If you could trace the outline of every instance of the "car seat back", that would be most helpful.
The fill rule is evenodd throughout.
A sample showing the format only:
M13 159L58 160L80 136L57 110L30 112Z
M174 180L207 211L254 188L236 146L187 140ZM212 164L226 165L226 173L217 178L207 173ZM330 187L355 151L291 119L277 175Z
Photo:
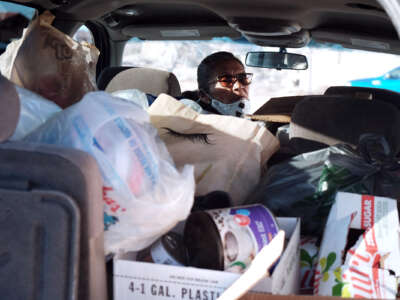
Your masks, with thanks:
M102 178L95 159L85 152L48 145L18 142L2 142L13 133L8 126L4 126L3 110L18 118L19 114L11 109L20 107L15 104L8 106L10 99L6 99L5 95L12 95L12 101L19 101L14 86L4 81L6 79L0 75L0 87L6 87L8 91L0 93L0 137L2 137L0 147L0 196L10 209L4 208L0 214L0 220L13 220L12 224L22 224L17 226L8 226L8 230L0 229L0 290L3 291L12 287L14 292L8 299L60 299L103 300L107 298L103 232ZM7 271L9 265L14 271L11 276ZM55 294L53 289L59 289L59 293ZM15 236L15 240L9 241L11 236ZM72 294L77 293L77 298ZM27 268L31 271L26 273Z
M324 94L327 95L340 95L350 97L352 97L369 100L377 100L389 103L395 106L400 110L400 93L385 89L377 88L360 87L352 86L332 86L327 89Z
M2 205L0 234L2 242L0 249L0 283L2 298L10 300L17 299L76 299L78 281L80 220L79 211L73 199L67 195L53 190L29 189L29 182L18 180L17 182L1 178L0 191L0 196L2 200Z
M303 152L298 146L303 143L298 143L299 139L304 139L308 149L311 141L328 145L333 145L337 143L347 143L351 145L356 146L361 135L365 133L376 133L384 136L389 143L394 152L398 153L400 149L400 132L398 129L400 125L400 111L391 104L379 101L367 101L362 99L352 98L341 96L325 96L318 97L314 96L303 100L296 105L293 111L289 128L290 143L294 143L292 140L296 141L297 152Z
M111 93L112 92L120 90L133 89L138 89L145 93L157 96L162 93L165 93L174 97L177 97L181 95L181 90L180 85L175 75L171 72L148 68L124 67L108 67L100 74L98 83L99 89L104 88L104 90Z
M19 118L20 110L20 103L17 91L13 83L8 80L0 74L0 136L0 142L4 141L12 136L17 126Z

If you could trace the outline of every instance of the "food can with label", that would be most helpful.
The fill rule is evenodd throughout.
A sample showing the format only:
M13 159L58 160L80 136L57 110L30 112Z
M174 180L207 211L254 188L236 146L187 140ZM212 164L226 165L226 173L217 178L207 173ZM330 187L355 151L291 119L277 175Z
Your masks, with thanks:
M264 205L253 205L195 212L190 215L185 225L184 236L184 242L188 252L188 264L195 267L219 270L224 270L238 273L242 273L249 265L259 251L272 240L279 230L276 220L272 213Z
M187 265L187 253L185 245L184 247L182 236L174 232L169 232L163 236L154 243L149 247L137 253L136 261L150 262L153 263L170 265L183 266Z

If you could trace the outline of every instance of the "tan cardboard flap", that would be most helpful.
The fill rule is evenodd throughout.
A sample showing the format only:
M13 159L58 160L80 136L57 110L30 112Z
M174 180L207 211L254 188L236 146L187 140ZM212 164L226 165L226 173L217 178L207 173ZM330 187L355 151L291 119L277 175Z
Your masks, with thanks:
M283 114L288 115L290 116L296 104L305 98L307 96L287 96L285 97L280 97L272 98L269 100L263 105L255 112L254 111L254 115L270 115Z
M248 115L247 117L251 119L252 120L269 122L286 123L290 123L291 119L291 117L290 115L282 114L269 114L271 115L266 114L264 115Z

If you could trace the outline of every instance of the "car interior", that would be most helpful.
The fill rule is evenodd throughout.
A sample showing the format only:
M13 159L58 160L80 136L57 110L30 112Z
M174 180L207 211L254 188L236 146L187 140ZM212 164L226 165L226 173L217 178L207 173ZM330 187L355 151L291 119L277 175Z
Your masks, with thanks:
M143 40L208 40L220 37L227 37L233 40L244 39L256 45L276 48L276 53L303 47L313 41L340 45L346 48L394 54L400 55L400 40L393 21L380 0L255 0L250 1L226 0L20 0L11 2L34 8L40 13L49 10L56 16L52 26L71 36L84 24L90 30L100 54L96 68L97 86L99 90L111 92L123 89L137 89L154 96L165 93L179 99L183 91L173 71L122 65L122 53L127 42L132 38ZM10 238L10 243L0 246L0 288L3 299L33 299L29 295L44 295L36 299L70 299L89 300L112 299L111 266L102 262L102 208L94 199L102 196L101 175L94 160L82 151L61 149L55 146L34 147L24 142L0 144L0 197L6 199L36 200L25 210L36 214L45 209L46 215L37 223L21 223L13 218L1 231L1 236ZM400 94L389 90L331 85L324 94L274 97L254 113L251 120L264 122L269 130L279 138L282 147L268 163L272 165L299 154L319 149L342 142L355 146L363 133L375 133L384 135L398 159L400 152ZM6 142L16 124L18 116L13 105L4 101L17 97L13 88L0 80L1 91L0 114L0 137L2 142ZM63 228L55 229L49 233L53 242L57 243L58 231L69 231L68 240L61 241L64 247L56 248L47 247L43 239L43 228L49 225L53 210L54 215L65 220ZM27 24L26 20L16 20L11 24L0 24L0 42L7 44L13 38L19 37ZM12 241L17 235L26 247L18 252L25 260L12 260ZM69 206L45 203L46 194L55 190L59 199L67 199ZM13 237L6 235L9 228L19 228ZM70 259L79 261L78 268L71 268ZM17 211L12 201L7 201L10 211ZM25 291L20 298L14 298L17 289ZM8 178L13 173L11 184L6 184L1 178ZM6 280L6 276L14 276L13 285ZM0 212L0 221L10 215ZM42 241L37 248L32 247L38 239ZM49 276L50 270L60 275L55 277ZM79 285L74 281L79 272Z

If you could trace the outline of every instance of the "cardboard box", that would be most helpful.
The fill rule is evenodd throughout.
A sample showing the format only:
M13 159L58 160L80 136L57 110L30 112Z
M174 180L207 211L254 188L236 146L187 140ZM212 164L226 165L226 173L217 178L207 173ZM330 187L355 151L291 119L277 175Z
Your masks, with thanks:
M327 296L305 295L270 295L253 293L249 293L240 298L240 300L341 300L344 298L339 297Z
M400 260L399 221L396 200L388 198L339 192L336 197L335 203L331 208L320 249L314 285L314 294L326 296L333 296L395 299L397 292L397 281L396 276L400 276ZM354 245L348 245L349 250L345 251L350 228L359 230L362 234Z
M141 299L148 300L163 299L214 300L237 279L241 275L233 273L188 267L182 267L141 262L134 261L132 254L126 254L114 259L114 266L113 277L114 287L114 300L124 300ZM269 293L286 295L298 293L299 287L299 252L300 230L300 220L295 218L277 218L278 226L285 231L287 243L286 247L271 277L263 279L250 291L261 293Z

